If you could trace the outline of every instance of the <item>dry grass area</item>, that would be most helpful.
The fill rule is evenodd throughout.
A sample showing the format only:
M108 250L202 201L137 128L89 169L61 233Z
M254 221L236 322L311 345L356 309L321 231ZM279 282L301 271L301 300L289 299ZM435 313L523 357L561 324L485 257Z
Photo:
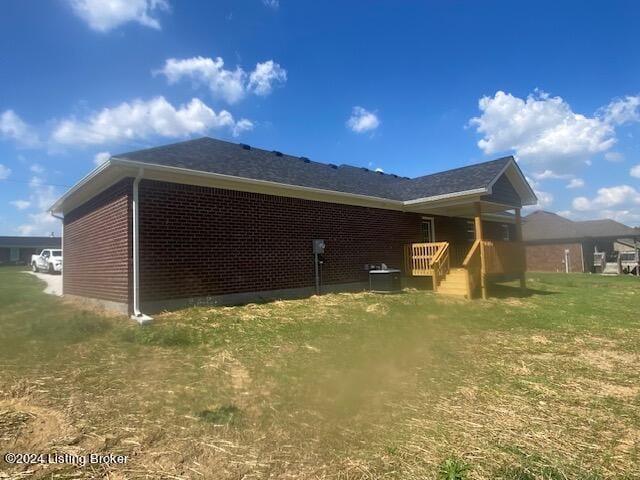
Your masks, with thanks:
M407 291L400 295L340 294L235 307L195 308L157 316L152 326L138 327L123 318L104 317L41 294L36 279L8 268L0 271L0 452L121 453L130 456L126 465L44 465L18 466L0 462L0 478L333 479L403 478L408 479L447 478L439 469L446 460L469 467L455 479L640 479L640 319L640 282L636 279L570 275L534 275L529 278L530 291L524 297L509 285L496 290L497 299L471 302L437 296L425 291Z

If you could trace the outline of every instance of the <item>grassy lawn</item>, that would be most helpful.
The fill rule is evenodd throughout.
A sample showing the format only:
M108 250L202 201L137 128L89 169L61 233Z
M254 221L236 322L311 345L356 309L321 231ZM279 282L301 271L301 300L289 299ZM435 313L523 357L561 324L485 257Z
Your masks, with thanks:
M0 462L0 477L21 478L244 478L561 479L640 478L640 280L633 278L530 274L530 294L520 299L517 289L507 286L495 292L500 298L471 302L441 297L425 291L408 291L398 295L342 294L238 307L197 308L157 316L152 325L137 327L128 319L102 316L41 293L43 286L36 278L12 268L0 268L0 451L91 453L123 453L130 456L127 465L77 468L69 465L19 467ZM464 470L463 474L446 478L441 470Z

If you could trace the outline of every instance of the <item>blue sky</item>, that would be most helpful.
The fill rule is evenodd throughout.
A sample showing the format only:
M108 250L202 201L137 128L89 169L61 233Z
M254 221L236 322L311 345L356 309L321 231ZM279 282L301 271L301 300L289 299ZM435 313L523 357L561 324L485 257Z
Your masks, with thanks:
M518 2L517 10L512 1L353 2L270 0L205 1L147 0L112 1L110 10L99 0L45 0L35 3L16 0L3 2L0 28L0 235L59 233L59 224L47 216L46 207L110 154L206 135L305 156L321 162L361 165L412 177L514 153L539 195L540 207L578 219L613 218L634 225L640 225L640 28L640 3L633 1Z

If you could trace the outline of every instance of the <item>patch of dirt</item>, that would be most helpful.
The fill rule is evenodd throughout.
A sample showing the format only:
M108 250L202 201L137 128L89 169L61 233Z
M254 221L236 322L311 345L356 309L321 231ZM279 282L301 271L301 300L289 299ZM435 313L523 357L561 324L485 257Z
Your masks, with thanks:
M640 387L636 386L632 386L620 385L603 382L593 381L589 380L587 383L591 391L595 392L595 394L599 396L610 397L626 400L632 399L640 394Z
M608 350L592 351L583 351L578 356L579 361L593 367L606 371L612 371L619 366L629 367L638 363L638 355L612 350Z
M531 308L535 306L530 302L522 299L514 298L506 298L508 299L504 299L500 300L500 303L510 306L515 307L520 307L520 308L524 307Z
M515 374L515 375L526 376L530 375L531 371L525 363L524 361L520 361L520 363L518 364L511 365L511 369L510 367L511 372Z
M540 344L544 345L552 343L551 342L548 338L542 335L532 335L530 338L531 342L536 344Z
M241 392L245 391L248 387L250 383L251 379L248 370L239 362L235 361L231 366L230 371L232 386L235 391Z
M208 369L212 369L227 373L230 378L233 390L240 394L249 388L251 381L249 371L227 350L221 350L212 356L209 362L204 364L202 368Z
M366 312L369 313L376 314L385 315L389 312L389 308L386 304L374 303L375 304L371 304L366 307Z

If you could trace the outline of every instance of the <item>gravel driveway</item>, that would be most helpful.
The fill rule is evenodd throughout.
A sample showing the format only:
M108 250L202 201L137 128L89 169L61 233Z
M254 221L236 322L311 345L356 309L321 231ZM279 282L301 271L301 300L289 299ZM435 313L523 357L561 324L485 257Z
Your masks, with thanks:
M22 272L25 273L31 274L44 281L47 285L45 289L44 288L44 293L50 294L58 296L62 296L62 275L58 274L50 274L30 272Z

